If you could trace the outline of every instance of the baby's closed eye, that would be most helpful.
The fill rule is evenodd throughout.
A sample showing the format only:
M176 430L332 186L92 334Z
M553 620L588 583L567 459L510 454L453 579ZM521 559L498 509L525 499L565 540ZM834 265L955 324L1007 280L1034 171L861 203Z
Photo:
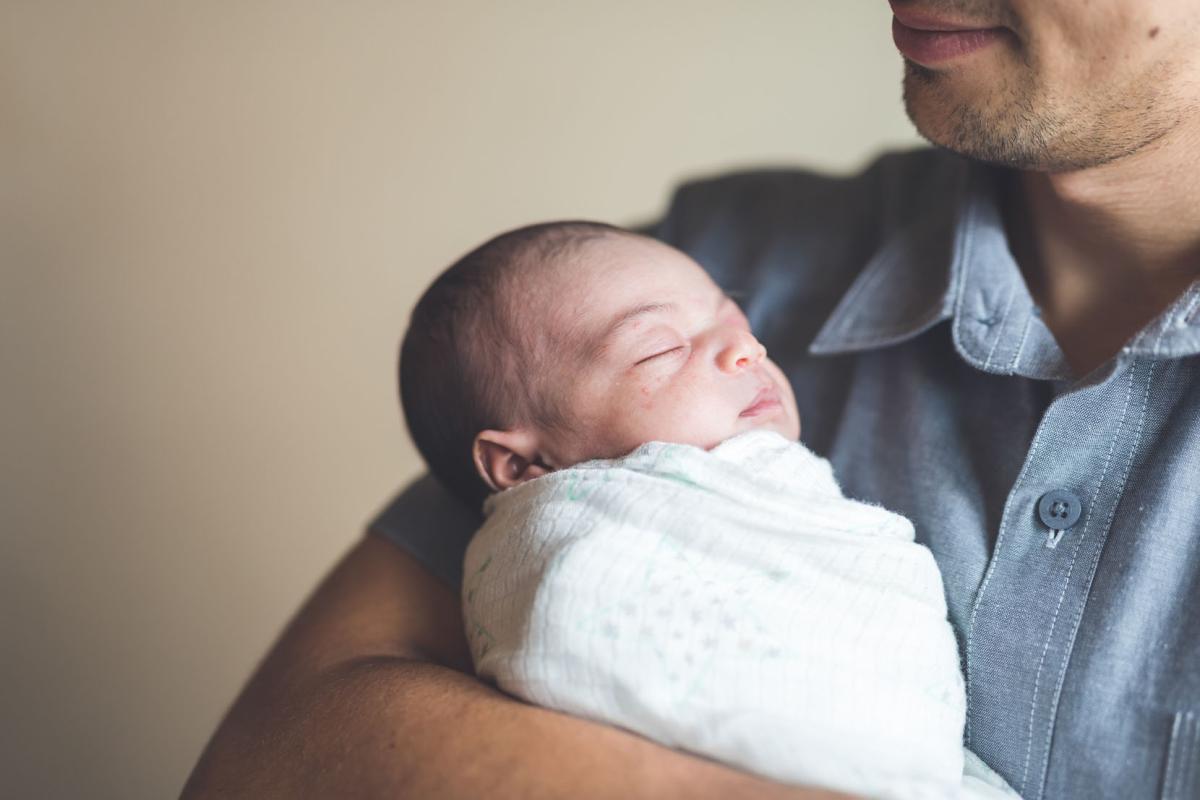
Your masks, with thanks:
M682 355L687 345L679 344L662 349L657 349L654 353L635 362L635 366L646 364L662 357Z

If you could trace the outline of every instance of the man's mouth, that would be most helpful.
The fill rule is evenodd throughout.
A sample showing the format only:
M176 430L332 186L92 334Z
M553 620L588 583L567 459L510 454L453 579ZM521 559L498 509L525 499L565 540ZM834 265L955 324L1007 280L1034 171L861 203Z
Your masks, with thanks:
M931 67L974 52L998 41L1005 33L1006 28L989 26L976 22L954 19L923 12L893 2L893 40L904 57L923 66Z
M749 405L740 412L739 417L755 417L782 408L778 392L774 387L763 387L756 395Z

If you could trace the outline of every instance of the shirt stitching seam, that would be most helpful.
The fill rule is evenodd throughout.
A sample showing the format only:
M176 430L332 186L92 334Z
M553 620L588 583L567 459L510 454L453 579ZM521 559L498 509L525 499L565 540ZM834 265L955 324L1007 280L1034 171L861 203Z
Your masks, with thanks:
M998 346L1004 338L1004 333L1011 310L1017 294L1015 290L1010 287L1009 297L1003 313L996 329L995 340L992 344L984 363L984 369L989 370L992 366L992 359Z
M972 240L976 213L973 202L967 208L964 221L959 229L961 233L956 242L955 259L954 264L958 266L957 275L958 283L954 311L954 322L952 339L957 341L960 347L966 349L961 334L963 323L963 307L971 266L969 245ZM974 353L970 358L975 359Z
M996 543L982 583L973 604L966 639L966 662L967 706L964 736L966 743L970 745L972 733L971 710L974 685L971 668L975 625L980 605L994 571L1004 541L1007 522L1012 500L1011 495L1003 513ZM966 246L972 236L973 206L968 206L961 235L956 243L955 262L959 267L957 274L957 294L954 307L954 331L958 331L962 323L962 309L970 268L970 261L966 254L969 250ZM1037 451L1043 431L1040 424L1031 446L1030 453L1015 486L1019 484L1029 469L1033 454Z
M881 343L894 336L903 335L916 331L937 320L941 315L941 309L934 309L913 320L906 321L896 325L885 328L871 330L858 337L852 336L845 336L833 344L837 346L853 347Z
M1029 332L1032 325L1033 317L1030 313L1026 318L1022 334L1012 359L1008 366L1008 373L1015 374L1017 370L1017 366L1023 353L1023 350L1028 338Z
M1137 333L1128 343L1124 349L1128 351L1140 350L1145 340L1156 333L1155 346L1150 354L1157 358L1161 355L1163 339L1167 331L1180 323L1190 324L1192 318L1200 307L1200 281L1184 292L1175 303L1175 311L1171 314L1171 318L1163 321L1156 332L1152 329L1145 329ZM1185 302L1184 297L1189 297Z
M1182 794L1189 784L1194 785L1198 759L1188 758L1189 754L1197 754L1197 733L1198 727L1195 712L1185 712L1183 722L1185 728L1180 737L1184 761L1183 768L1178 770L1178 795Z
M1153 353L1154 358L1158 358L1161 350L1164 336L1167 331L1175 327L1177 321L1183 319L1186 309L1185 305L1181 303L1177 308L1164 323L1155 342Z
M997 564L1007 533L1009 516L1015 503L1015 491L1025 480L1040 446L1045 429L1044 424L1039 426L1033 440L1024 466L1013 487L1014 494L1010 494L1003 513L997 540L983 581L974 602L970 619L970 629L967 636L967 673L968 677L966 741L970 745L970 718L971 698L974 682L971 678L971 666L975 625L979 609Z
M864 276L865 280L856 283L846 297L839 302L839 308L845 308L847 312L838 328L840 332L844 333L852 329L858 321L859 317L853 310L859 297L873 288L883 278L885 270L879 267L883 264L892 262L890 254L887 261L875 262L873 270Z
M1200 306L1200 286L1193 286L1189 291L1193 294L1182 317L1183 324L1190 324L1195 313Z
M1173 800L1177 793L1176 789L1180 781L1177 773L1183 770L1175 770L1175 765L1177 753L1177 746L1181 738L1180 731L1185 715L1181 713L1176 713L1172 728L1166 766L1166 778L1168 782L1164 789L1163 800Z
M1104 464L1094 490L1084 523L1076 539L1076 543L1049 626L1044 642L1035 674L1034 686L1031 695L1029 721L1026 734L1027 738L1025 759L1020 784L1020 793L1024 794L1026 790L1032 753L1033 732L1038 704L1041 677L1048 652L1079 553L1093 517L1096 502L1107 475L1117 443L1117 438L1113 437ZM1121 417L1117 425L1118 431L1123 428L1133 394L1134 370L1130 369L1127 390Z
M1054 711L1048 721L1042 760L1042 785L1039 790L1039 797L1044 794L1046 776L1048 769L1052 731L1071 652L1078 634L1078 628L1085 610L1095 572L1103 551L1102 541L1091 558L1087 582L1084 588L1084 601L1075 613L1065 650L1065 656L1055 686L1051 707ZM1103 535L1105 538L1111 530L1113 520L1142 440L1153 380L1159 361L1151 361L1148 368L1140 413L1127 459L1104 524Z

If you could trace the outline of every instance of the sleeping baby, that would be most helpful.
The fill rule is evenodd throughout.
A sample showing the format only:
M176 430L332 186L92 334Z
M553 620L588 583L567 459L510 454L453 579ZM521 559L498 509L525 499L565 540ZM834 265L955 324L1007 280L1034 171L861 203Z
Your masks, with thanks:
M686 254L646 237L595 222L559 222L526 227L500 235L464 256L434 282L415 308L401 351L400 385L409 430L433 473L455 494L487 517L467 549L461 603L477 675L525 701L628 729L666 744L781 781L891 799L1014 796L1001 780L961 745L966 703L957 650L936 565L907 520L880 507L845 498L827 462L798 443L800 421L789 382L758 342L739 307Z

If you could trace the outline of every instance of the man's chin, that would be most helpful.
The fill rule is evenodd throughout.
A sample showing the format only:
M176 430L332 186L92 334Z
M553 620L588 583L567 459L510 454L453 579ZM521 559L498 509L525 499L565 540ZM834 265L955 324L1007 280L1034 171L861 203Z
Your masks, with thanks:
M931 144L958 152L962 144L955 134L954 117L963 115L966 105L956 98L945 83L947 77L907 61L903 87L903 98L906 112L918 133Z
M990 120L978 109L967 103L956 104L938 89L920 85L921 78L905 79L905 104L908 115L918 133L931 144L967 158L999 166L1026 169L1038 167L1038 161L1018 146L1020 138L1003 134L1001 126Z
M1001 167L1027 171L1060 172L1094 167L1135 151L1137 147L1126 144L1114 147L1072 145L1063 132L1070 126L1064 120L1043 108L1037 113L1030 108L1019 110L992 87L993 80L983 87L972 84L971 76L936 72L907 61L904 83L904 102L907 113L918 133L931 144L970 159Z

